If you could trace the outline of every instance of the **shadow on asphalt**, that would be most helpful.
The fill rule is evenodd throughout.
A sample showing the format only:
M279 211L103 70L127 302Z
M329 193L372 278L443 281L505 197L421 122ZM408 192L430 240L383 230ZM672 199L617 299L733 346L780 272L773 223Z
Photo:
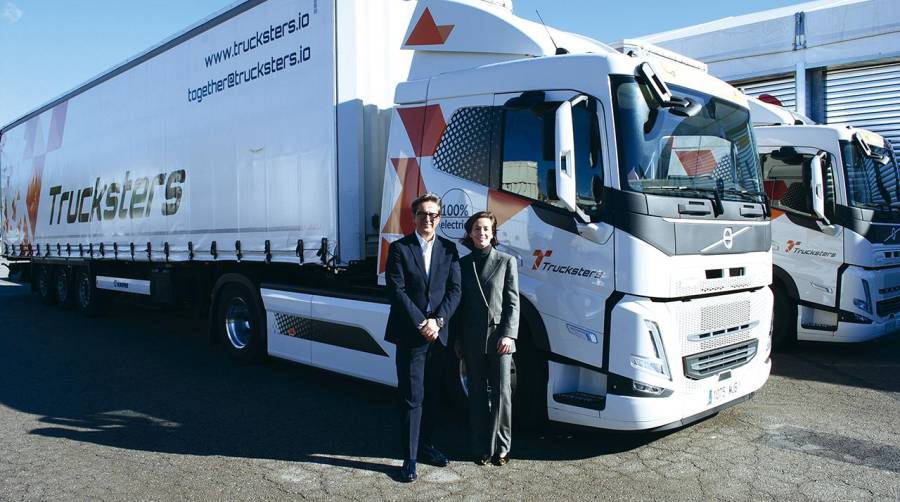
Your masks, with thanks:
M847 344L816 342L801 342L792 347L774 352L772 357L773 363L772 374L789 378L864 388L893 393L900 393L900 332L868 342Z
M210 345L204 323L177 315L164 315L135 306L116 304L106 316L91 321L74 312L44 306L23 287L0 283L0 404L36 416L42 425L28 433L141 451L314 462L389 473L396 468L378 461L370 462L344 457L399 458L399 417L397 397L393 389L274 359L260 365L235 365L222 346ZM661 434L619 434L577 431L514 436L513 458L543 460L580 459L631 450L657 439ZM469 460L465 426L459 413L446 413L435 441L452 459Z

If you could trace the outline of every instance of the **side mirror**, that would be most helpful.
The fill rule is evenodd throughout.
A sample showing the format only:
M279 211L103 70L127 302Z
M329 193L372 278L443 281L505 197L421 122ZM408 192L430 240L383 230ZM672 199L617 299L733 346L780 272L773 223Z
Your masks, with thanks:
M819 219L828 222L825 213L824 183L822 169L823 160L826 153L820 152L812 158L810 163L811 177L812 205L813 213Z
M645 62L638 66L637 71L639 76L646 80L649 89L654 98L658 101L662 107L672 102L673 96L670 90L666 84L657 74L650 63Z
M575 152L573 128L572 104L569 100L561 104L556 112L555 148L556 152L555 161L556 190L559 199L567 209L573 212L577 212L576 199Z

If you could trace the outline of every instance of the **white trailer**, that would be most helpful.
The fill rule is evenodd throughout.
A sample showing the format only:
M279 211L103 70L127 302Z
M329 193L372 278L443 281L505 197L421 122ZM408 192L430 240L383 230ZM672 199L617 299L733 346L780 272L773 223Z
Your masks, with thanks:
M765 382L770 370L771 273L770 230L746 98L726 84L689 65L624 54L581 36L548 29L514 16L509 5L473 0L250 0L214 16L1 129L0 180L3 214L3 255L30 273L43 300L97 313L102 290L145 295L157 302L207 306L213 339L222 340L237 357L270 355L394 386L393 346L383 340L389 302L382 282L387 245L413 229L409 203L427 190L443 196L441 235L458 239L467 216L486 207L498 216L501 247L519 259L522 319L517 365L516 417L614 429L643 430L681 426L751 397Z
M840 342L861 342L897 332L900 309L900 192L896 160L890 143L878 134L849 126L816 125L807 118L750 97L751 108L767 193L771 200L773 245L776 343L789 343L796 340Z

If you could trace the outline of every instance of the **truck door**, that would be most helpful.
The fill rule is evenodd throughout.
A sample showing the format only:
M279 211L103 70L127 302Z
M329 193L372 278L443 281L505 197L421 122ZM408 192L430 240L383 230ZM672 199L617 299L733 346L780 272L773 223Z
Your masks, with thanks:
M812 160L818 153L823 155L821 165L826 204L825 211L826 219L834 217L835 189L833 170L837 165L833 156L814 148L783 146L761 146L759 150L765 188L772 205L772 219L773 259L775 266L785 271L794 281L801 301L836 308L838 270L844 260L841 230L816 217L812 207L811 170ZM838 319L826 319L807 311L804 319L804 308L800 307L801 325L812 326L836 326Z
M490 165L498 161L493 147L499 127L500 111L493 106L493 96L489 94L473 95L462 97L435 97L430 89L428 101L428 118L424 126L423 144L421 162L423 187L425 191L438 194L442 200L441 217L437 232L441 236L458 243L465 235L464 224L470 215L486 209L492 169ZM467 254L468 250L461 244L458 248L461 255ZM426 136L433 134L433 139Z
M498 233L501 248L519 258L521 294L537 308L551 336L549 342L553 352L597 367L603 367L602 352L605 301L614 289L614 250L611 227L599 222L604 182L603 115L599 101L574 91L531 91L494 95L494 105L503 112L497 152L499 160L487 204L501 222ZM571 101L574 142L574 159L578 210L583 214L577 216L558 199L556 187L556 113L562 102ZM588 233L585 218L593 223Z

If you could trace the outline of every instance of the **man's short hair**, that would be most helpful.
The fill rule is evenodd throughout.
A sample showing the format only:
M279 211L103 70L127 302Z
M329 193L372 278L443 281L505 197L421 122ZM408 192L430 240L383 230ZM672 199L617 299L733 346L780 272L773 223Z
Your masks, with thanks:
M433 202L437 204L440 209L441 205L441 198L436 194L429 192L422 195L417 198L412 202L411 207L413 214L417 213L420 205L425 202Z

